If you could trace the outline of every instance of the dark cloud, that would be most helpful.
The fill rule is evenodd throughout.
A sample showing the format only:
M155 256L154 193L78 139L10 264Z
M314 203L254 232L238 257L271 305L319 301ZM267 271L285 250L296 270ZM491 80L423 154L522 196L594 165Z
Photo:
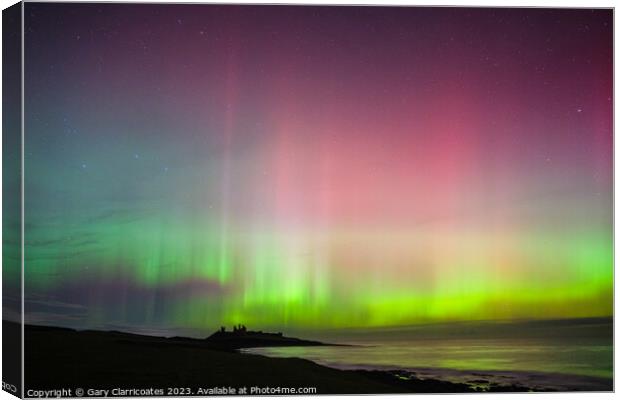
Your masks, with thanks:
M109 321L118 321L115 330L129 330L134 327L133 331L143 331L142 326L162 323L165 319L167 308L185 299L201 298L219 300L233 288L208 279L190 279L168 284L160 284L152 287L140 284L131 279L100 279L93 276L77 280L68 281L46 290L47 295L32 293L25 298L26 321L33 324L38 324L84 328L112 329ZM98 320L109 322L104 323Z

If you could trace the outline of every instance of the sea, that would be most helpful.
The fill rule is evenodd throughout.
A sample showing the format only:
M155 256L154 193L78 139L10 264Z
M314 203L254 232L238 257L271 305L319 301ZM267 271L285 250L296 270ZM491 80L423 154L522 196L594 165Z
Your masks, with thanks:
M312 339L341 346L276 347L243 349L244 353L259 354L271 357L296 357L310 360L319 364L340 369L359 369L405 371L420 379L432 378L464 383L484 390L493 385L522 385L535 390L571 391L575 390L598 391L613 390L613 318L585 318L581 319L523 321L486 321L445 323L383 328L361 329L323 330L297 332L296 336L305 339Z

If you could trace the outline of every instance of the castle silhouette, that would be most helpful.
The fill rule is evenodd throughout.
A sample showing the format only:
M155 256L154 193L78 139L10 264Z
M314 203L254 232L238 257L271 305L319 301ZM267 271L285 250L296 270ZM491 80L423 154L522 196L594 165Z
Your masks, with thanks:
M281 337L283 336L282 332L272 333L260 331L248 331L246 326L242 324L237 324L239 325L234 325L232 331L227 331L225 326L221 326L219 331L215 332L215 336L238 336L249 335L254 336L277 337Z

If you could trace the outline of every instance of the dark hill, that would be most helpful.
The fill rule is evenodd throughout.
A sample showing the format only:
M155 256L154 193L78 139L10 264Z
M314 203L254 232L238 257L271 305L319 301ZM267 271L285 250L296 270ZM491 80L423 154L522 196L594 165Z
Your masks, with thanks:
M287 337L283 336L282 333L270 333L259 331L240 331L234 332L218 331L206 338L207 345L224 349L235 349L257 347L292 346L318 346L333 345L320 342Z

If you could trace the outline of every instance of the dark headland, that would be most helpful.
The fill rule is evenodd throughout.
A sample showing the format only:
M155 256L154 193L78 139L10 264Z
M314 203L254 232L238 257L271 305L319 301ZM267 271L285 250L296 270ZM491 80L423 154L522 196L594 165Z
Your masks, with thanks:
M198 389L221 387L260 387L316 388L316 394L413 393L470 392L478 390L475 386L432 379L418 379L414 374L401 371L340 370L323 366L301 358L274 358L258 355L242 353L236 350L245 347L288 345L325 345L319 342L308 341L262 332L218 332L205 339L197 339L178 337L167 338L110 331L78 331L72 329L27 325L25 329L25 389L47 390L71 387L100 389L129 388L189 388L194 395ZM527 386L487 386L486 391L531 391ZM19 330L19 325L3 321L3 332Z
M206 338L205 341L209 347L221 349L236 349L258 347L289 346L336 346L333 344L323 343L318 341L314 341L288 337L284 336L281 332L275 333L248 330L244 325L234 326L232 331L227 331L225 327L222 328Z

